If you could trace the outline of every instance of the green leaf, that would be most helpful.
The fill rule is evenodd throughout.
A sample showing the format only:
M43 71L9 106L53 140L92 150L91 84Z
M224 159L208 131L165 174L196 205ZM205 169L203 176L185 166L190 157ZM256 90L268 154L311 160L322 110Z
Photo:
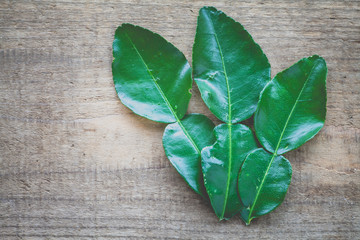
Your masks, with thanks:
M194 78L198 86L204 101L215 116L226 123L236 123L248 118L255 112L260 93L268 81L270 81L270 65L260 46L256 44L250 35L241 24L212 7L203 7L199 12L196 35L193 50L193 70Z
M215 135L217 140L214 145L204 148L201 153L202 159L202 168L204 176L204 183L213 208L220 220L224 219L228 219L238 213L242 205L238 197L237 190L237 179L239 170L247 154L251 151L257 148L255 140L251 130L244 125L238 124L234 125L222 124L214 128Z
M272 211L281 204L285 196L291 181L292 169L288 160L281 156L278 156L274 154L270 154L262 149L256 149L247 156L240 171L238 183L239 194L245 207L242 209L241 216L246 223L249 225L252 219L268 213Z
M213 133L214 124L206 116L199 114L188 114L179 122L169 124L164 131L163 140L163 144L166 155L172 164L193 190L204 197L207 195L203 182L203 178L201 168L201 151L204 147L212 145L215 141L215 137Z
M326 64L323 58L315 55L311 57L303 59L289 68L278 74L275 77L264 89L261 94L257 110L254 117L256 134L260 142L271 154L262 149L258 149L248 155L242 167L239 175L238 184L239 192L241 200L245 207L241 212L241 216L248 225L252 219L268 213L280 205L284 198L291 180L291 176L292 172L290 163L283 157L278 155L294 149L300 146L318 133L324 124L326 113L326 77L327 71Z
M320 130L324 124L326 113L326 77L327 71L326 64L323 58L315 55L311 57L302 59L291 67L276 75L272 81L265 87L260 97L258 108L255 114L255 128L256 134L261 144L269 151L276 154L281 154L297 148L315 136Z
M139 115L155 121L169 123L178 121L183 117L186 112L191 95L190 90L192 86L191 69L183 54L176 48L159 35L140 27L128 24L124 24L116 30L113 45L113 54L114 58L112 66L114 84L119 97L123 104Z

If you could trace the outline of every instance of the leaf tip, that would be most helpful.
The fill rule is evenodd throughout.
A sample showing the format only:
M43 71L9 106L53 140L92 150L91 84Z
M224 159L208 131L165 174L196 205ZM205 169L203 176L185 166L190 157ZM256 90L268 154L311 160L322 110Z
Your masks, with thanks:
M206 6L202 7L199 11L199 15L202 14L222 14L223 12L219 10L212 6Z
M200 11L206 11L204 10L213 11L218 11L215 7L211 6L205 6L201 8Z

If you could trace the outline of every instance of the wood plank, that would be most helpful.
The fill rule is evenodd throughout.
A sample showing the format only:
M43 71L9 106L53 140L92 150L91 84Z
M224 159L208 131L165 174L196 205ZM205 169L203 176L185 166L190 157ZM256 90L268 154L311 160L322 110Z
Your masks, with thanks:
M121 238L206 239L357 239L360 234L360 49L360 1L290 1L196 1L186 0L178 2L168 0L72 1L19 1L0 1L0 239L105 239ZM187 186L165 157L161 141L164 125L138 117L120 103L114 90L111 71L113 34L117 26L124 22L140 25L161 34L181 50L190 62L198 10L204 5L213 5L242 23L264 50L272 66L272 76L303 57L318 53L325 58L329 69L327 85L328 95L328 111L326 124L320 134L300 148L286 155L293 167L293 179L284 203L272 213L256 220L248 228L238 218L219 222L209 206ZM219 123L203 104L198 90L194 87L189 111L207 114L214 122Z

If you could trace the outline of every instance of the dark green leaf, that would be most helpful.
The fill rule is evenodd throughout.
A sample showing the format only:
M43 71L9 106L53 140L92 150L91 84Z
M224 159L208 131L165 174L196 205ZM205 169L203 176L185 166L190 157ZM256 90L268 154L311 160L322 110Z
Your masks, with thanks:
M275 77L264 89L260 97L258 108L254 117L256 134L259 140L265 149L276 154L282 154L298 147L316 135L324 125L326 113L326 78L327 70L325 60L318 56L313 56L301 60L289 68L278 74Z
M270 65L265 55L241 24L212 7L203 7L199 13L198 22L193 52L193 69L194 78L200 90L202 97L206 104L216 117L227 123L236 123L248 118L255 112L260 93L268 81L270 81Z
M170 123L177 121L183 117L186 112L191 95L190 90L192 86L191 69L183 54L176 48L159 35L140 27L128 24L124 24L116 30L113 45L113 52L114 60L112 66L115 87L119 97L123 104L139 115L155 121Z
M204 183L213 208L220 220L224 219L228 219L235 215L239 211L242 206L237 194L237 176L242 163L248 153L257 148L254 137L251 130L246 126L239 124L234 125L222 124L214 128L215 135L217 140L214 145L203 149L201 153L202 159L202 168L204 176Z
M169 124L166 128L163 137L163 145L166 154L171 163L194 191L205 197L207 195L204 187L201 166L201 151L204 147L212 145L214 143L215 139L213 132L214 125L210 119L203 115L197 114L189 114L184 117L184 119L179 122Z
M239 176L238 185L240 197L245 207L242 209L241 216L248 225L252 219L268 213L270 212L280 205L284 198L291 181L292 169L288 160L281 156L277 156L274 154L270 154L262 149L257 149L249 154L246 158L241 169Z

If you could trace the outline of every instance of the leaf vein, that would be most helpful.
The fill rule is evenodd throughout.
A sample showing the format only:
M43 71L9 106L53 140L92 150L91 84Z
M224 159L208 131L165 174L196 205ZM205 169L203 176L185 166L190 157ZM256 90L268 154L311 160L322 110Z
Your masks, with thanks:
M218 39L217 35L215 31L215 28L213 28L214 32L214 36L219 49L219 53L221 58L221 62L223 67L223 72L225 77L227 89L228 97L228 123L229 149L229 164L227 176L227 182L225 196L223 210L221 215L221 219L223 218L225 213L229 194L230 183L230 179L232 164L232 139L231 130L232 132L231 125L231 117L232 119L231 112L231 99L229 82L226 69L223 55L221 46ZM212 26L214 26L214 25L211 18L210 19Z

